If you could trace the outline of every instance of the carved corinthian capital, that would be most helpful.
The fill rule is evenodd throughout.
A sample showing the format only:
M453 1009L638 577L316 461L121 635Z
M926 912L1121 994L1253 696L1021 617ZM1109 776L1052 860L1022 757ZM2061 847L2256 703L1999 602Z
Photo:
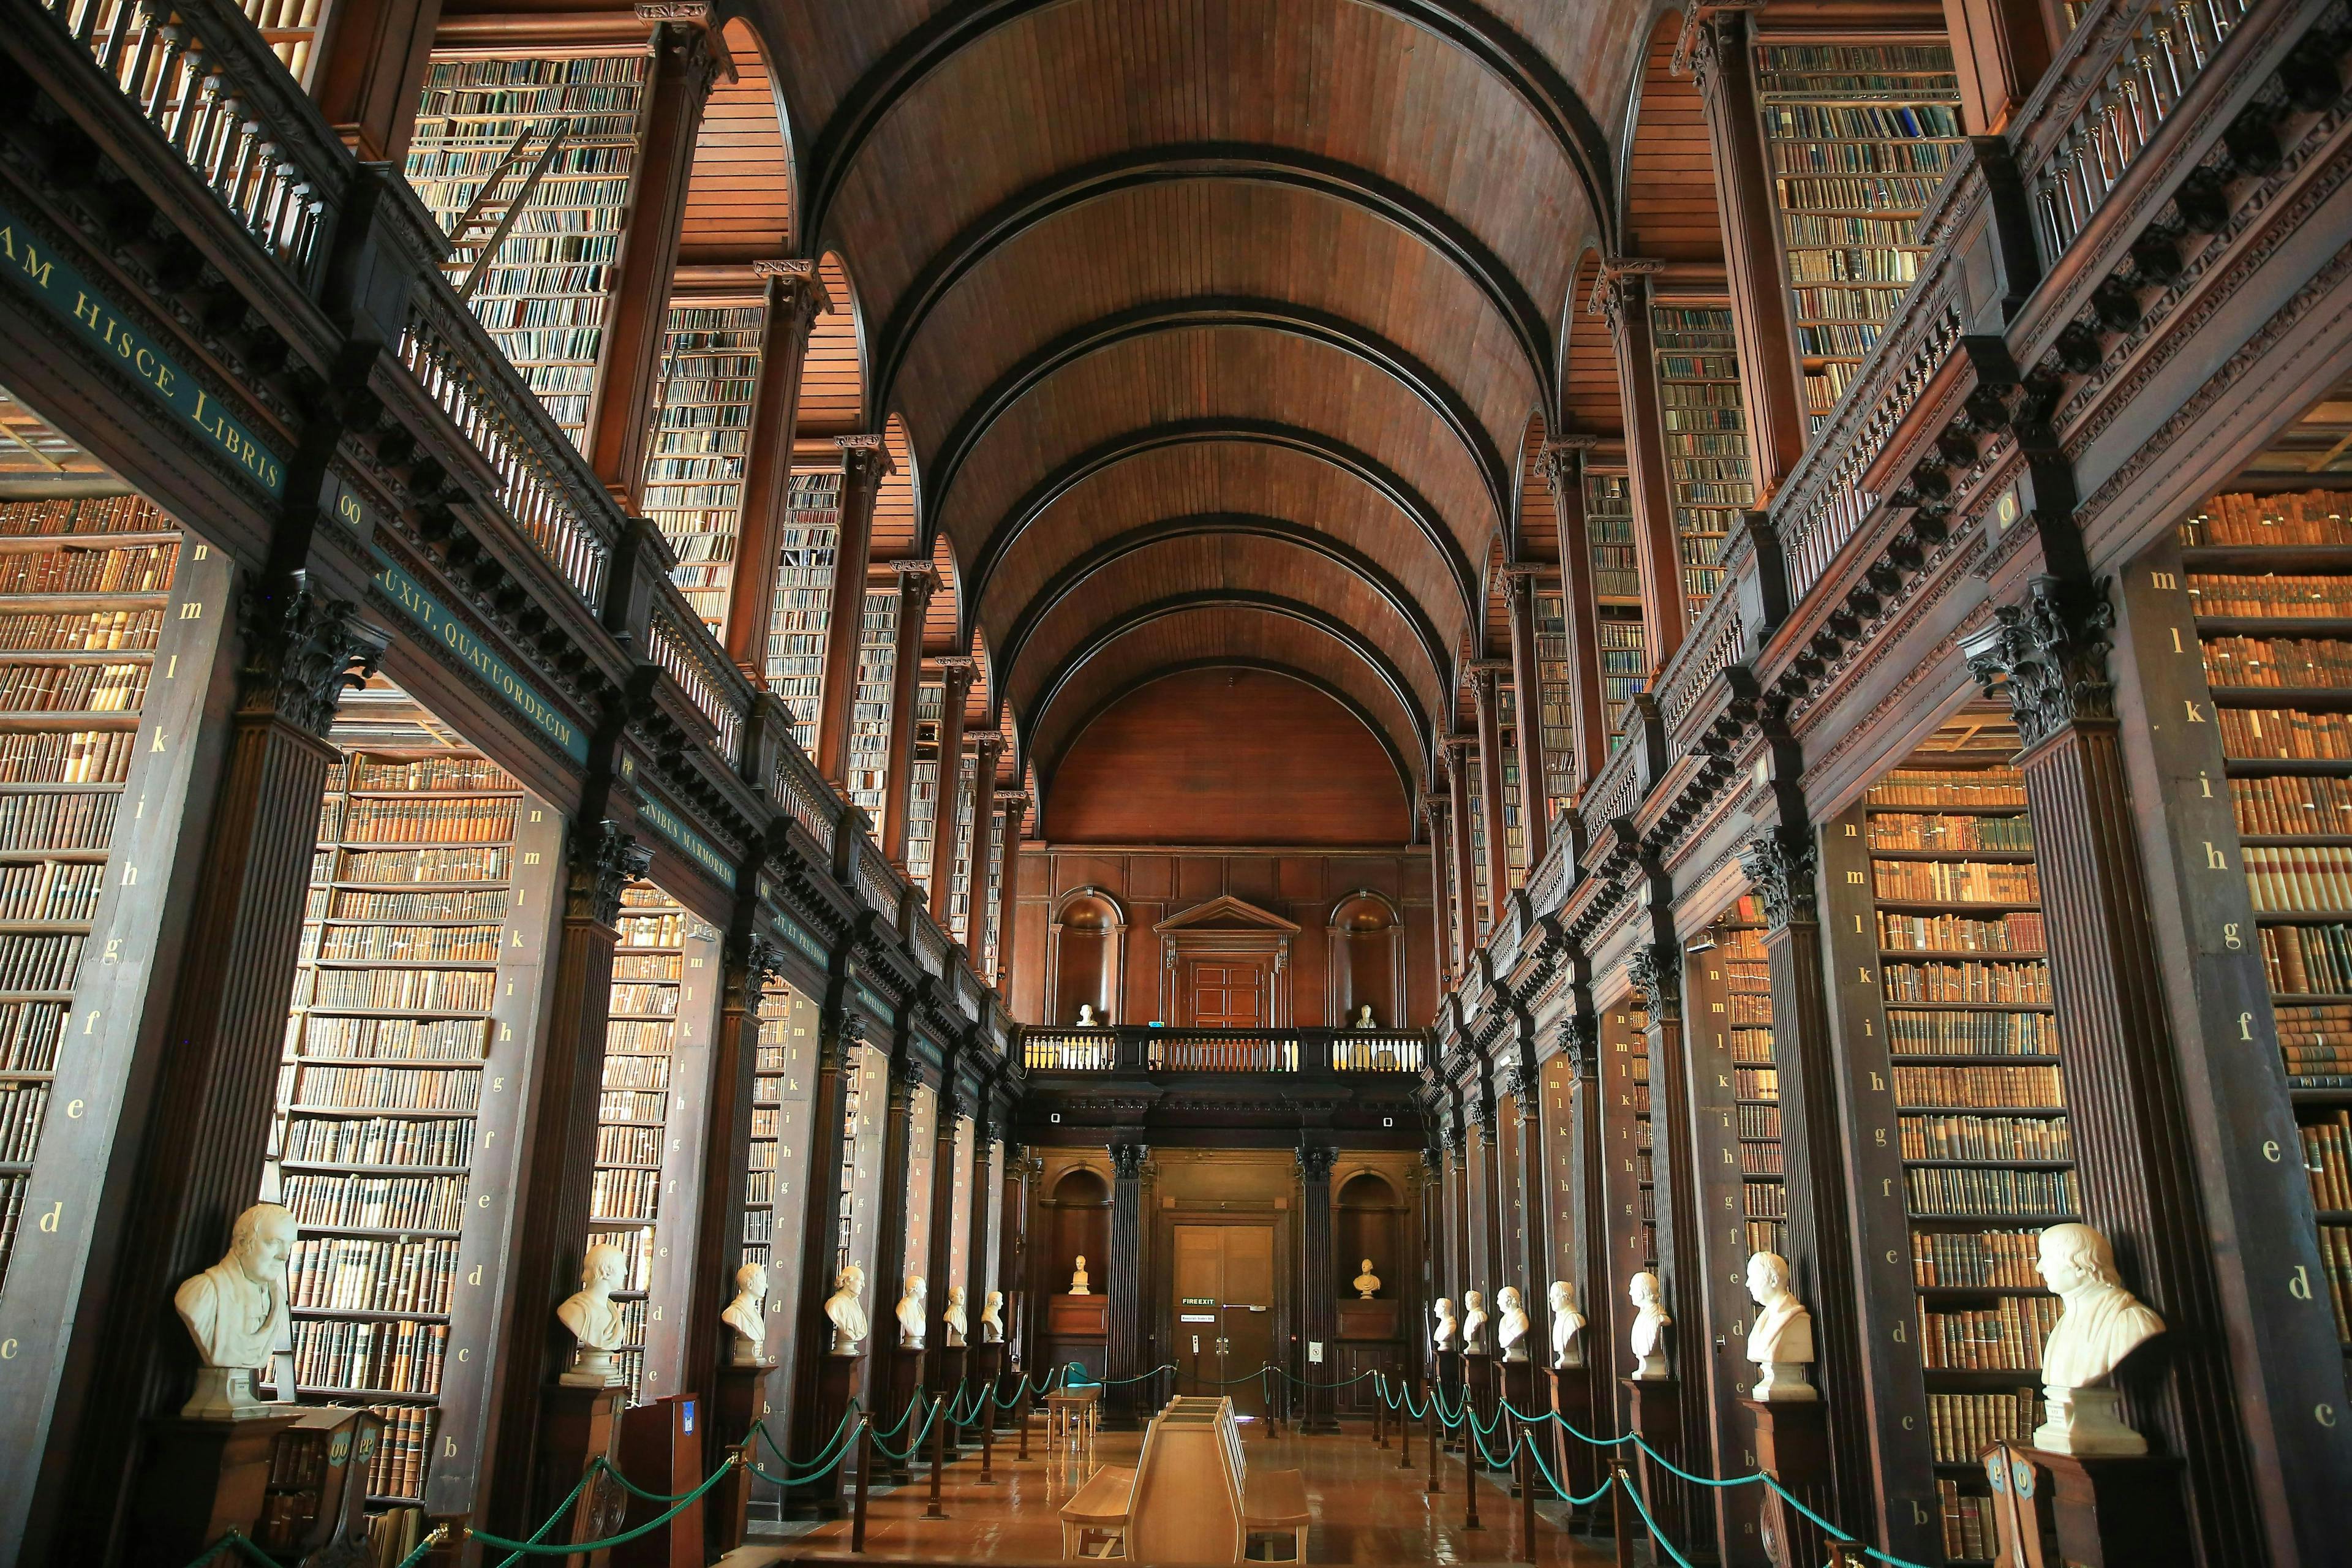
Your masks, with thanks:
M1643 943L1635 947L1627 959L1628 974L1634 988L1643 995L1645 1006L1653 1016L1679 1008L1682 979L1677 950L1670 943Z
M1769 830L1741 847L1742 866L1759 898L1770 930L1783 930L1794 920L1811 922L1815 919L1818 848L1812 830L1807 826L1792 829L1785 826Z
M1577 1077L1590 1079L1597 1075L1599 1037L1596 1018L1570 1012L1560 1019L1559 1030L1561 1053Z
M2105 667L2114 616L2105 578L2086 584L2039 575L2029 583L2021 604L1996 608L1994 624L1964 640L1970 671L1990 696L2007 696L2024 747L2033 747L2072 723L2114 720L2114 689Z
M630 882L643 877L652 863L652 852L607 818L583 828L573 835L569 914L587 916L608 927L618 921L625 889Z
M297 572L281 580L274 590L248 586L238 605L245 655L239 676L239 710L248 713L272 713L305 733L324 739L343 693L361 687L376 670L389 641L388 636L359 621L353 603L329 599L310 588L305 573Z

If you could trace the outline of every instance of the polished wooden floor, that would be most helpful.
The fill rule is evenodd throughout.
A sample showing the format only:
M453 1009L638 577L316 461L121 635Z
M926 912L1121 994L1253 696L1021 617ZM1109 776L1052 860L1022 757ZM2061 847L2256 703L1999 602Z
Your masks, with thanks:
M1500 1564L1527 1561L1519 1535L1520 1508L1492 1478L1481 1479L1478 1500L1483 1529L1464 1529L1463 1466L1453 1457L1441 1458L1443 1494L1427 1497L1422 1448L1416 1434L1410 1469L1398 1469L1396 1449L1375 1447L1369 1423L1351 1423L1337 1436L1269 1436L1258 1423L1244 1425L1249 1465L1302 1469L1313 1510L1306 1561L1314 1563ZM900 1562L1017 1563L1055 1562L1062 1555L1058 1508L1091 1471L1083 1459L1047 1463L1034 1441L1030 1461L1016 1461L1011 1443L998 1447L993 1484L982 1486L976 1454L949 1466L940 1480L946 1521L924 1521L929 1489L924 1479L870 1500L865 1559ZM725 1568L750 1568L805 1559L847 1559L850 1524L845 1520L730 1554ZM1556 1507L1538 1510L1535 1559L1538 1563L1598 1568L1616 1562L1608 1537L1594 1542L1563 1531ZM1092 1465L1134 1465L1140 1434L1104 1433L1098 1437Z

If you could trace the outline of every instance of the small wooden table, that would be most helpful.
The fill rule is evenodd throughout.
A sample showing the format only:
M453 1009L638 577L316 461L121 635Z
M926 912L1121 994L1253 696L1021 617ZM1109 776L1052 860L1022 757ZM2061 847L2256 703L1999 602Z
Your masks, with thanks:
M1045 1437L1049 1447L1065 1442L1087 1460L1092 1460L1095 1435L1098 1428L1101 1384L1059 1390L1045 1395L1046 1427Z

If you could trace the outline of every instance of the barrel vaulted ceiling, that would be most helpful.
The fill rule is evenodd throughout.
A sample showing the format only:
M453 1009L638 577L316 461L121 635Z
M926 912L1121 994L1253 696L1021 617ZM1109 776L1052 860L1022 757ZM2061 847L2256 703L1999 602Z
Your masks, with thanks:
M838 255L855 282L869 429L897 416L910 442L924 540L956 566L959 637L977 635L992 667L987 689L1046 777L1064 749L1105 706L1171 669L1230 663L1294 673L1352 708L1391 752L1410 790L1456 711L1459 661L1485 647L1496 537L1540 553L1552 546L1549 508L1516 533L1529 452L1563 417L1561 375L1587 368L1577 272L1609 238L1624 110L1656 13L1630 6L1528 0L756 0L741 12L764 40L793 149L793 246L806 256Z

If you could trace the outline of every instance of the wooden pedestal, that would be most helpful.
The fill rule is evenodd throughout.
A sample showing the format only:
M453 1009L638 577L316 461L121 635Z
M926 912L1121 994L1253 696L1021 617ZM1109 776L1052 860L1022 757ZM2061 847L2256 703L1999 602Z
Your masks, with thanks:
M967 1381L969 1346L940 1346L928 1351L930 1370L929 1391L945 1398L947 1402L940 1419L945 1430L945 1449L950 1456L960 1451L964 1439L961 1426L949 1423L949 1415L970 1404L971 1391Z
M1500 1405L1499 1363L1494 1352L1486 1351L1465 1351L1463 1356L1471 1417L1466 1418L1462 1435L1474 1445L1468 1451L1479 1468L1493 1469L1475 1443L1471 1429L1472 1418L1482 1427L1492 1428ZM1485 1441L1486 1449L1499 1447L1500 1432L1490 1431Z
M822 1357L818 1375L818 1412L814 1428L822 1443L831 1441L852 1399L862 1396L866 1384L866 1355L832 1352ZM834 1467L819 1478L790 1486L786 1500L787 1510L796 1516L832 1519L843 1517L843 1479L854 1459ZM803 1460L816 1457L813 1454L794 1457Z
M1831 1470L1825 1406L1819 1400L1765 1402L1744 1398L1738 1402L1752 1416L1758 1466L1814 1512L1829 1517ZM1827 1534L1769 1487L1761 1504L1761 1526L1764 1548L1775 1568L1818 1568L1828 1553Z
M1681 1464L1678 1380L1671 1378L1626 1378L1620 1381L1627 1392L1631 1431L1666 1458ZM1644 1454L1641 1457L1640 1469L1643 1493L1651 1516L1668 1540L1682 1541L1685 1535L1681 1488L1668 1472Z
M907 1413L919 1394L927 1406L931 1391L923 1386L927 1351L921 1347L895 1346L875 1352L880 1369L880 1387L869 1405L877 1431L887 1430L908 1415L899 1431L888 1440L892 1447L910 1455L907 1459L893 1459L876 1449L877 1479L886 1476L898 1484L910 1483L914 1471L913 1439L923 1431L925 1416L921 1407Z
M1536 1415L1541 1411L1536 1396L1536 1368L1530 1360L1511 1360L1506 1357L1498 1364L1501 1400L1524 1415ZM1512 1497L1519 1497L1525 1478L1520 1468L1513 1465L1510 1469ZM1524 1424L1516 1418L1508 1418L1515 1446L1517 1433L1524 1429Z
M747 1455L751 1462L773 1474L786 1474L783 1461L766 1442L751 1433L754 1422L763 1420L768 1413L766 1380L778 1363L770 1362L746 1365L728 1365L719 1369L709 1407L706 1450L715 1457L725 1449L748 1443ZM705 1499L703 1510L707 1561L714 1561L744 1542L753 1479L748 1468L739 1464ZM782 1433L774 1434L779 1443L785 1440Z
M704 1464L704 1406L698 1395L679 1394L625 1409L622 1415L618 1463L624 1474L646 1490L674 1495L693 1489L709 1473ZM612 1568L704 1568L706 1497L688 1504L660 1529L611 1550ZM634 1530L647 1525L673 1506L630 1494L622 1529Z
M1604 1463L1598 1451L1555 1421L1551 1429L1555 1450L1555 1473L1571 1496L1588 1496L1596 1489ZM1569 1426L1588 1436L1600 1436L1592 1418L1591 1377L1584 1366L1544 1369L1550 1386L1551 1409Z
M1335 1307L1336 1338L1340 1341L1394 1341L1398 1336L1399 1303L1393 1300L1355 1299L1339 1300Z
M617 1464L620 1416L628 1392L623 1387L586 1388L555 1384L543 1386L539 1452L528 1518L545 1521L572 1493L590 1462L600 1456ZM607 1474L581 1488L566 1521L556 1525L545 1540L557 1543L605 1539L620 1530L629 1494ZM585 1568L608 1568L609 1552L584 1554ZM564 1560L578 1568L583 1558Z
M2187 1568L2195 1560L2183 1500L2182 1461L2172 1456L2079 1457L2000 1443L1987 1451L1987 1470L1994 1484L1995 1522L2005 1568Z
M250 1536L263 1510L276 1438L299 1418L300 1410L286 1405L284 1414L227 1421L194 1421L163 1417L145 1424L140 1477L131 1494L123 1535L127 1563L164 1568L183 1568L232 1527Z
M967 1379L975 1394L983 1396L985 1401L968 1430L971 1440L978 1441L982 1427L997 1424L1000 1415L993 1400L1000 1394L1004 1346L1000 1342L991 1343L973 1343L967 1348Z
M1434 1352L1436 1376L1435 1390L1448 1408L1459 1407L1467 1397L1464 1353L1457 1349L1441 1348ZM1446 1451L1454 1451L1461 1447L1467 1426L1458 1428L1447 1429L1442 1444Z

